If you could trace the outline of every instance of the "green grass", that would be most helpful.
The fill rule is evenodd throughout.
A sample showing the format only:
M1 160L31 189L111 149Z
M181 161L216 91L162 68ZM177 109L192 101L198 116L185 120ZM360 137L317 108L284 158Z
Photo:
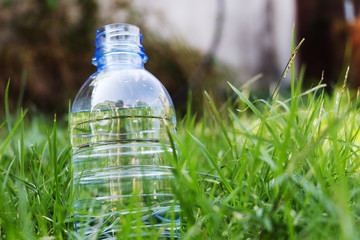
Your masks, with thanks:
M360 239L360 210L359 143L360 101L359 94L344 88L335 89L332 95L326 95L321 84L309 90L301 92L302 71L296 84L292 75L291 98L285 99L276 92L269 100L250 101L244 92L229 84L237 98L235 102L229 103L225 107L217 108L209 95L205 92L206 104L200 121L191 111L190 103L187 115L179 121L177 135L172 137L172 145L177 147L177 152L172 155L175 177L174 190L182 210L182 239ZM6 116L0 124L0 239L82 239L74 232L72 219L73 184L70 160L71 154L66 117L61 117L59 123L51 123L40 116L22 111L16 116L9 113L6 95ZM131 232L132 224L127 224L124 231ZM142 239L140 234L136 239Z
M174 188L182 209L183 239L355 239L360 237L360 180L358 172L360 166L359 153L359 96L345 89L338 89L330 96L326 95L320 85L303 93L297 85L290 99L282 99L280 95L271 101L259 100L252 102L240 91L231 86L238 97L237 102L219 112L207 94L208 104L201 120L195 121L196 117L189 112L178 124L178 134L173 137L178 150L174 157L176 182ZM52 124L41 118L24 112L15 118L8 115L1 125L2 140L0 147L0 237L6 239L33 239L51 237L58 239L78 238L72 227L71 211L73 192L70 161L71 153L67 125Z

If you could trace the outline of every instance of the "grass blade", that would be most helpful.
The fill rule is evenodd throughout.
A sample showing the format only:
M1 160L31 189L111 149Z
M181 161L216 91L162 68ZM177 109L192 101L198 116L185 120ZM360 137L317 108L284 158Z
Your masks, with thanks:
M205 157L214 168L219 176L221 178L222 182L230 194L233 190L228 181L217 164L217 161L212 157L210 153L204 145L194 136L189 132L188 133L193 139L201 148L205 155Z

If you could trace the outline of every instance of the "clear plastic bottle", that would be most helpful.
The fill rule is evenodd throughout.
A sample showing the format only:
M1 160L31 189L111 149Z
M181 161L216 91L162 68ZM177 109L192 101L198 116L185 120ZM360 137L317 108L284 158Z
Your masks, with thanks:
M150 73L144 69L144 63L148 60L142 45L142 37L140 29L136 26L127 24L112 24L99 28L96 33L96 51L92 62L98 69L83 85L76 96L71 109L71 141L73 149L72 167L74 172L75 200L75 214L80 220L75 224L78 232L87 236L98 236L102 239L121 236L124 226L136 228L142 227L144 236L150 231L162 232L159 236L179 238L178 231L180 223L179 216L179 206L174 199L174 195L171 187L173 175L169 157L172 150L169 144L169 139L166 128L175 133L176 126L175 113L172 101L164 86Z

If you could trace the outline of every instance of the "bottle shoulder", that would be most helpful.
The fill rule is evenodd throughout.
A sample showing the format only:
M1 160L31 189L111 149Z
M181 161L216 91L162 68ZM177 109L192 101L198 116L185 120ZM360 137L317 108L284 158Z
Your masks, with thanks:
M72 108L72 112L83 111L92 111L97 109L106 107L110 108L117 107L124 107L155 106L173 106L172 100L164 87L158 79L145 69L138 69L115 69L99 71L90 76L81 88L75 98Z

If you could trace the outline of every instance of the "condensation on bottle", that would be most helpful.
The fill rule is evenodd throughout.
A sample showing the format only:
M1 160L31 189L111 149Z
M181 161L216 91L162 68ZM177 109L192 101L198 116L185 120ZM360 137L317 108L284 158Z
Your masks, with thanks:
M83 85L77 94L72 105L70 121L71 140L73 151L72 165L73 169L75 198L74 203L74 216L78 219L75 224L76 231L87 238L95 237L101 239L113 239L140 233L144 235L158 233L159 238L179 238L180 216L180 208L178 203L175 199L172 186L174 177L171 165L171 154L173 150L170 145L168 131L175 133L176 129L176 121L173 103L167 91L157 78L143 68L148 58L142 46L142 35L140 30L137 26L119 23L104 26L97 30L95 43L96 47L95 54L92 62L98 69Z

